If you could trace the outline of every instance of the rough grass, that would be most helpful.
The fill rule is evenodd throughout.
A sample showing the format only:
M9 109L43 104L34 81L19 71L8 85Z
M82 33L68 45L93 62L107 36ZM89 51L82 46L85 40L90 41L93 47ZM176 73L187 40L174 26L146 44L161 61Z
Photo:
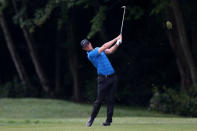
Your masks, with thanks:
M0 114L1 118L18 118L16 119L23 118L21 119L30 118L81 118L85 117L85 118L89 117L90 113L92 109L92 105L74 103L66 101L59 100L41 99L0 99ZM115 112L114 116L117 117L143 116L150 117L159 117L166 116L164 117L170 116L174 116L172 115L168 115L155 112L152 112L142 108L138 108L126 107L115 106ZM105 117L106 115L106 109L105 105L103 105L99 113L98 117Z
M55 100L39 99L0 99L0 131L197 131L197 118L183 118L173 115L169 115L152 112L148 111L144 109L127 107L116 107L112 126L108 127L102 127L101 123L105 120L106 108L102 108L101 112L91 128L86 127L85 125L91 111L92 105L77 104L75 103L64 101Z

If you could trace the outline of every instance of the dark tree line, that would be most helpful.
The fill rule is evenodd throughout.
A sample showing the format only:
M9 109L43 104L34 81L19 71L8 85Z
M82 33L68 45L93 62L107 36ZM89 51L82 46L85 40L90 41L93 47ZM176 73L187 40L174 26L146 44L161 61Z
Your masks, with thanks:
M152 87L156 85L161 86L165 85L171 87L175 87L180 86L182 90L186 91L191 87L197 85L196 39L196 35L195 0L161 0L155 0L143 1L135 0L131 1L95 0L48 0L44 1L36 0L32 1L28 0L0 0L0 21L1 29L0 33L1 55L1 62L6 63L1 65L0 88L8 82L13 80L16 75L25 90L28 94L23 96L44 97L51 97L71 99L76 101L91 100L96 91L96 72L86 57L86 53L82 51L79 45L81 39L86 37L90 39L94 46L98 46L118 35L121 22L122 14L121 5L127 5L126 18L123 35L124 42L116 53L110 57L115 68L119 76L119 85L117 97L117 101L132 104L147 104L152 94ZM168 25L165 21L169 21Z

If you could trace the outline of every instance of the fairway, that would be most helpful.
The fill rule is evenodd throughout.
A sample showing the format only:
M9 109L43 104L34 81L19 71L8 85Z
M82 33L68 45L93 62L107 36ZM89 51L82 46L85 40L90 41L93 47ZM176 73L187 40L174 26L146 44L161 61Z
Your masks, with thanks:
M0 130L3 131L196 131L197 129L197 119L177 118L163 118L143 117L116 117L112 126L108 127L102 127L101 124L105 119L105 118L97 118L93 126L89 128L85 126L85 124L87 120L87 118L77 118L71 119L73 118L65 119L51 119L19 120L1 120Z
M161 114L154 112L148 111L144 109L124 107L117 107L114 115L113 124L109 127L104 127L100 124L105 121L105 112L106 108L102 108L102 109L98 117L91 128L86 127L86 123L88 119L89 114L91 110L91 105L87 105L77 104L69 102L54 100L50 100L28 99L0 99L0 116L1 114L0 123L0 131L197 131L197 118L182 118L177 116Z

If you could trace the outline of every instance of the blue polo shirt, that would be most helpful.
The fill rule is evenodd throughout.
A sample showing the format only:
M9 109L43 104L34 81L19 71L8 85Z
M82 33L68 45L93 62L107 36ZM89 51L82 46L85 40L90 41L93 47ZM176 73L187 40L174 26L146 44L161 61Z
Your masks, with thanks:
M114 73L115 72L108 58L105 53L106 52L101 52L99 55L99 49L98 47L88 52L87 53L88 58L97 70L98 75L110 75Z

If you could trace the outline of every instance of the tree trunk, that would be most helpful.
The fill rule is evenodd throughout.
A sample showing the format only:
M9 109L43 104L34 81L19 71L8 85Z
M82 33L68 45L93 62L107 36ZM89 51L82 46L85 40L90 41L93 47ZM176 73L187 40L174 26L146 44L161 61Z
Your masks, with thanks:
M45 74L44 75L43 69L42 69L39 61L38 58L37 54L33 46L34 44L32 35L30 34L25 25L24 27L23 25L22 29L24 36L28 46L29 52L33 62L34 67L39 79L44 90L47 94L47 95L51 96L52 94L51 95L49 84ZM17 7L16 0L12 0L16 14L18 13L18 9Z
M166 30L167 35L169 40L169 42L171 46L175 56L177 65L180 75L181 84L181 88L184 90L186 90L190 87L191 87L192 84L191 75L189 71L189 68L186 62L186 59L183 54L183 50L180 48L179 43L179 39L177 37L176 32L175 30L177 29L172 29L174 30Z
M45 74L42 68L41 67L40 62L39 62L37 54L33 46L33 42L31 34L29 34L29 33L25 27L22 28L22 29L27 43L30 54L31 57L34 65L34 67L39 79L40 79L41 84L45 92L50 96L52 96L51 92L52 93L51 91L50 93L50 87L48 81L48 79L47 79Z
M189 72L190 72L193 85L197 85L197 71L196 66L194 60L193 56L192 58L191 48L189 47L189 43L187 38L186 31L183 19L183 16L180 8L179 1L177 0L172 0L172 5L173 3L172 7L174 14L177 27L177 30L180 41L179 40L180 44L180 48L181 47L183 51L183 55L185 56L187 64L188 64L189 68Z
M75 54L70 51L69 52L69 58L70 70L72 75L73 81L73 97L75 101L79 102L80 100L79 92L78 77L77 64L78 66L77 62L77 58L76 54Z
M75 32L74 21L75 21L73 17L74 16L73 13L70 17L68 29L68 43L70 46L68 48L69 64L71 73L73 80L73 96L74 100L79 102L80 100L79 88L78 79L78 70L77 65L78 67L77 60L77 54L76 49L77 51L75 37L74 38L75 33L74 30Z
M192 86L191 74L190 73L189 66L186 59L187 59L184 54L183 51L182 47L180 45L180 40L178 36L177 29L174 23L176 23L175 20L174 15L171 13L173 9L169 8L167 9L166 10L166 18L172 22L173 28L171 29L167 29L166 24L165 22L164 25L165 25L164 28L165 30L169 40L169 42L171 46L176 59L177 66L180 74L181 86L182 90L186 90L185 91Z
M22 83L26 88L31 87L30 81L28 76L23 65L19 56L16 51L13 41L11 37L11 34L10 33L5 19L3 13L0 16L0 23L3 30L4 35L7 45L9 51L11 55L12 59L14 63L20 79L22 82Z
M190 15L191 13L192 18L190 19L192 28L192 33L191 31L192 35L192 51L195 61L196 65L197 63L197 16L195 10L196 12L196 8L197 2L196 0L192 0L190 1L191 3L190 4L192 9L191 10Z
M61 40L60 42L61 33L58 29L57 32L58 32L57 35L56 40L57 38L55 53L55 92L58 97L61 91L61 51L59 46L61 43L60 44Z
M197 62L197 27L194 26L192 29L192 51L196 64Z

